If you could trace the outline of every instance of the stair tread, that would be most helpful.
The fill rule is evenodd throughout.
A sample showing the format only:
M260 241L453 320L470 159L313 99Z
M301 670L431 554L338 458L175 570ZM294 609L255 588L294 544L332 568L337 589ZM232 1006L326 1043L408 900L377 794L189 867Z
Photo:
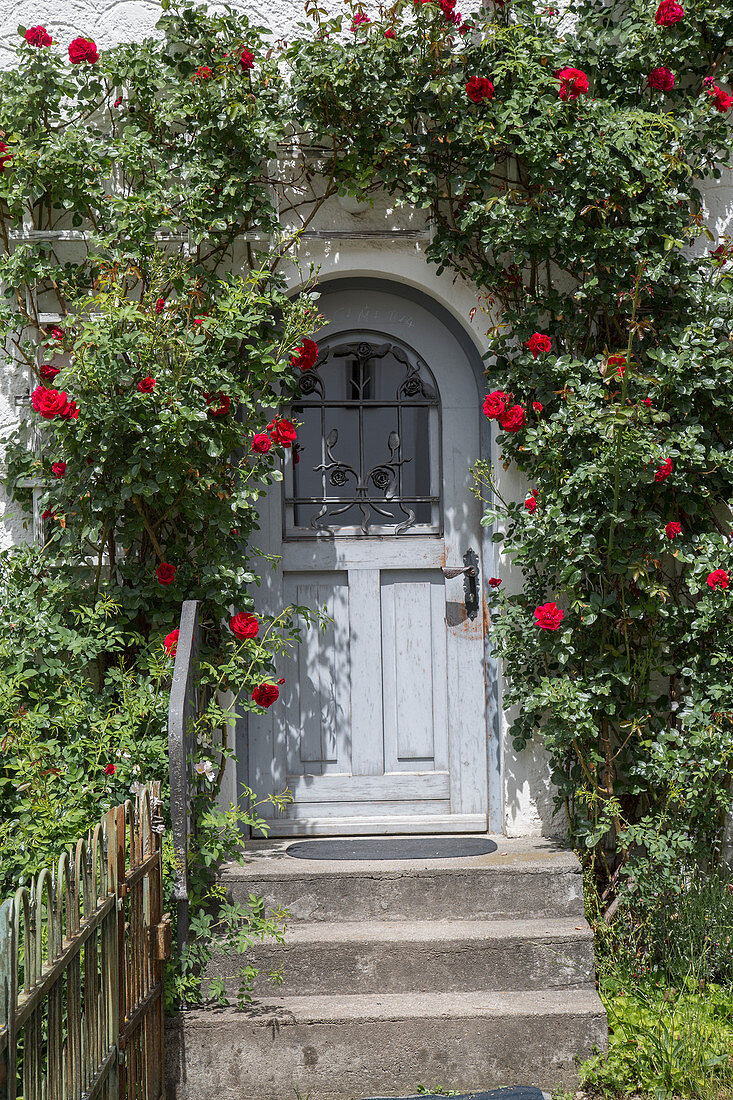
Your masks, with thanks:
M409 919L380 921L376 920L333 922L319 921L298 923L287 927L285 934L285 945L307 945L340 944L352 942L403 943L419 943L476 941L535 940L544 942L560 939L592 939L592 932L584 918L576 917L473 920L432 920L418 921Z
M441 859L365 860L306 860L287 856L286 851L293 839L247 842L241 862L231 862L223 865L218 880L223 883L267 879L298 878L311 880L329 876L373 876L378 878L421 877L428 873L452 874L461 872L482 873L531 874L564 871L580 874L580 863L572 851L546 838L511 838L492 836L498 850L489 854Z
M231 1009L207 1008L186 1011L181 1018L187 1025L216 1028L227 1022L238 1021L242 1024L269 1025L276 1020L279 1025L413 1019L477 1019L498 1016L600 1016L604 1014L603 1005L594 986L563 990L392 993L388 994L322 995L271 997L259 999L243 1011Z

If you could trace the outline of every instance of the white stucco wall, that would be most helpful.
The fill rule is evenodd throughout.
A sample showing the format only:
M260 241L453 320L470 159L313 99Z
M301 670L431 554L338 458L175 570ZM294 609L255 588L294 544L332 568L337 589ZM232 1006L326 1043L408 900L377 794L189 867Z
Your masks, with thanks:
M315 264L324 275L386 277L403 281L426 292L448 309L470 334L482 352L485 348L484 331L489 324L479 308L470 319L479 302L471 288L446 275L439 278L424 259L424 245L414 241L397 243L327 242L307 243L301 258L303 265ZM94 39L100 48L154 34L159 8L153 0L36 0L32 3L0 0L0 67L13 58L7 44L15 38L17 25L44 24L55 39L65 45L79 33ZM511 836L562 833L563 823L552 818L552 794L546 755L538 743L517 755L506 735L506 715L501 720L503 771L504 829ZM301 0L270 0L266 15L256 1L234 0L257 24L266 18L279 36L287 36L302 15ZM733 173L728 173L721 182L706 189L706 211L708 223L716 236L733 231ZM7 366L0 368L0 438L11 427L17 415L15 395L27 391L27 381ZM339 228L409 225L409 214L403 211L376 215L368 211L353 215L333 205L333 217ZM20 516L9 514L0 496L0 548L22 538ZM494 465L502 477L502 491L510 497L521 498L525 489L513 470L504 473L500 462ZM497 557L494 567L497 574L511 581L508 563ZM341 7L337 0L321 0L321 5L335 12ZM300 280L296 269L290 273L293 286Z

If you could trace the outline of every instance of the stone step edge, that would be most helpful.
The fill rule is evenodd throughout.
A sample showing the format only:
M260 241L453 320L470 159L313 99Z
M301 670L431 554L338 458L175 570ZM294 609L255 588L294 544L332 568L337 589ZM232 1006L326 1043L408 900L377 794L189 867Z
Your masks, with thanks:
M572 851L562 851L542 857L534 857L519 861L516 857L506 857L513 862L460 866L442 865L445 861L344 861L335 865L328 860L323 863L286 857L287 865L280 859L269 865L265 858L254 856L250 862L225 864L220 868L217 878L222 884L258 880L275 882L285 880L301 879L311 882L315 879L348 877L390 880L407 878L473 876L485 877L570 874L582 876L579 860Z
M579 916L552 918L495 918L484 920L432 920L418 921L410 919L381 921L375 920L334 922L318 921L286 924L284 945L271 940L265 941L265 946L273 948L280 946L340 946L351 943L392 945L397 944L467 943L486 942L496 943L515 942L532 942L551 943L561 941L584 941L593 939L593 933L585 919Z
M296 1026L300 1024L352 1024L357 1022L458 1019L482 1019L498 1017L605 1017L605 1010L594 986L581 986L568 990L505 992L416 993L290 996L257 1000L247 1009L240 1011L229 1008L197 1008L173 1014L167 1019L167 1027L173 1030L192 1027L209 1029L236 1024L240 1026Z

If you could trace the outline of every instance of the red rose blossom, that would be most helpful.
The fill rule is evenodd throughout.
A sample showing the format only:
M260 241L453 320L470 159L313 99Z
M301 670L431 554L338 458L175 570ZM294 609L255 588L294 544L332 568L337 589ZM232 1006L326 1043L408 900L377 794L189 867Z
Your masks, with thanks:
M502 583L502 579L495 577L491 577L488 582L489 586L493 588L499 588Z
M534 514L537 508L537 501L534 495L531 495L525 500L524 505L525 509L531 514Z
M544 408L542 403L538 401L534 401L532 404L533 409L538 415L542 413Z
M195 82L196 79L207 80L211 79L213 75L211 68L205 65L202 65L197 68L192 78Z
M215 417L225 416L229 411L232 400L221 392L215 394L209 393L204 394L209 407L207 410L208 415Z
M667 539L671 541L680 535L682 530L681 524L676 521L671 521L666 524L665 533Z
M163 645L170 656L175 658L177 650L177 645L179 638L179 629L175 629L165 637Z
M564 611L558 608L555 602L548 602L536 608L534 613L536 625L545 630L554 631L559 628L564 618Z
M42 514L41 519L44 521L48 519L52 521L56 519L56 514L54 510L50 508L46 508Z
M676 24L684 18L684 8L674 0L662 0L657 10L655 17L655 23L660 26L668 26Z
M318 354L318 346L312 339L305 338L300 345L296 347L291 358L291 365L295 367L299 367L301 371L306 371L312 369L315 364Z
M156 568L156 576L159 583L164 586L170 585L173 582L176 570L175 566L167 562L163 562Z
M559 90L558 94L563 101L574 101L582 94L587 93L589 86L588 77L583 71L572 67L568 67L559 71L556 75L560 82Z
M39 25L26 29L24 37L26 42L33 46L39 47L50 46L53 40L47 31L45 27Z
M67 463L64 461L59 461L52 464L51 469L57 479L62 478L65 474L67 467Z
M296 439L297 434L294 426L290 421L277 417L266 426L273 442L287 448L292 446Z
M256 433L253 437L251 446L253 451L256 453L262 454L267 453L271 449L272 443L270 436L264 433Z
M5 166L13 160L13 154L8 152L8 145L0 140L0 173L4 172Z
M137 386L138 391L142 393L151 393L156 384L156 380L151 376L147 376L138 383Z
M247 49L243 49L240 54L239 61L240 59L240 65L243 71L248 71L254 68L255 61L255 54Z
M651 407L653 403L651 398L646 398L642 399L642 404L643 404L648 407Z
M668 478L673 471L673 464L671 459L668 458L657 467L654 478L655 482L662 482Z
M384 33L384 37L388 39L395 39L395 32L393 28L388 28Z
M258 619L252 614L245 612L239 612L230 618L229 625L231 631L238 639L245 639L254 638L258 635L259 627Z
M95 44L92 40L81 37L78 37L71 42L68 48L68 53L70 61L74 65L86 62L92 64L96 64L99 59L99 55Z
M623 378L625 374L627 361L625 356L616 354L610 356L607 361L607 366L614 366L617 368L616 372L619 378Z
M494 95L494 85L488 78L476 76L472 76L468 81L465 86L467 96L473 102L478 104L486 100L491 100Z
M530 338L525 345L536 360L540 353L550 353L552 346L551 338L547 335L536 332Z
M727 589L729 585L729 575L724 569L718 568L709 574L707 580L707 584L711 589L715 590L716 588Z
M165 298L160 297L156 300L155 307L155 313L160 314L164 310L165 306Z
M508 402L508 397L506 393L497 390L487 395L484 400L483 409L484 414L490 419L497 419L505 413Z
M66 405L66 406L59 415L64 419L70 420L79 418L79 411L76 402L73 400Z
M513 433L520 430L525 425L525 412L521 405L515 404L506 410L504 414L498 418L499 424L503 431Z
M354 33L359 26L370 24L371 20L364 12L359 12L354 16L351 29Z
M58 416L64 416L69 406L67 395L65 391L60 392L54 389L48 389L39 385L34 391L31 397L32 406L44 419L52 419Z
M717 111L721 113L727 113L733 104L733 96L727 93L720 86L714 85L708 90L707 94L711 96Z
M648 76L648 84L651 89L663 91L668 91L673 88L675 81L675 76L667 67L658 67L651 70Z
M104 769L104 776L113 776L116 771L116 765L113 763L108 763Z
M41 378L48 381L52 381L55 376L60 372L60 368L55 367L50 364L42 364L39 368L39 374Z
M279 688L274 684L265 682L255 687L252 693L252 699L258 705L264 708L269 708L279 697Z
M63 329L57 326L53 326L49 334L51 339L57 344L61 344L64 338L64 334Z

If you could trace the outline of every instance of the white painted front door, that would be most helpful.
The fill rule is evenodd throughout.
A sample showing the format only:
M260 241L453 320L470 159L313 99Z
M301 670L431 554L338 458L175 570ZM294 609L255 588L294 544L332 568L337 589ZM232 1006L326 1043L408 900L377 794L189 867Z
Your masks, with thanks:
M273 487L262 513L262 548L283 555L279 569L266 577L257 599L270 612L289 603L324 608L330 620L325 630L306 630L294 657L279 668L286 681L280 701L261 717L249 716L249 782L258 796L289 788L294 801L285 814L273 816L271 835L410 833L484 830L487 825L487 784L483 612L480 569L480 508L471 491L470 465L479 454L480 396L474 372L458 339L429 308L377 290L325 294L320 307L330 324L318 335L319 357L315 370L304 375L292 416L300 422L297 454L287 459L284 483ZM470 607L471 590L463 575L446 577L444 569L462 567L467 550L478 554L478 609Z

